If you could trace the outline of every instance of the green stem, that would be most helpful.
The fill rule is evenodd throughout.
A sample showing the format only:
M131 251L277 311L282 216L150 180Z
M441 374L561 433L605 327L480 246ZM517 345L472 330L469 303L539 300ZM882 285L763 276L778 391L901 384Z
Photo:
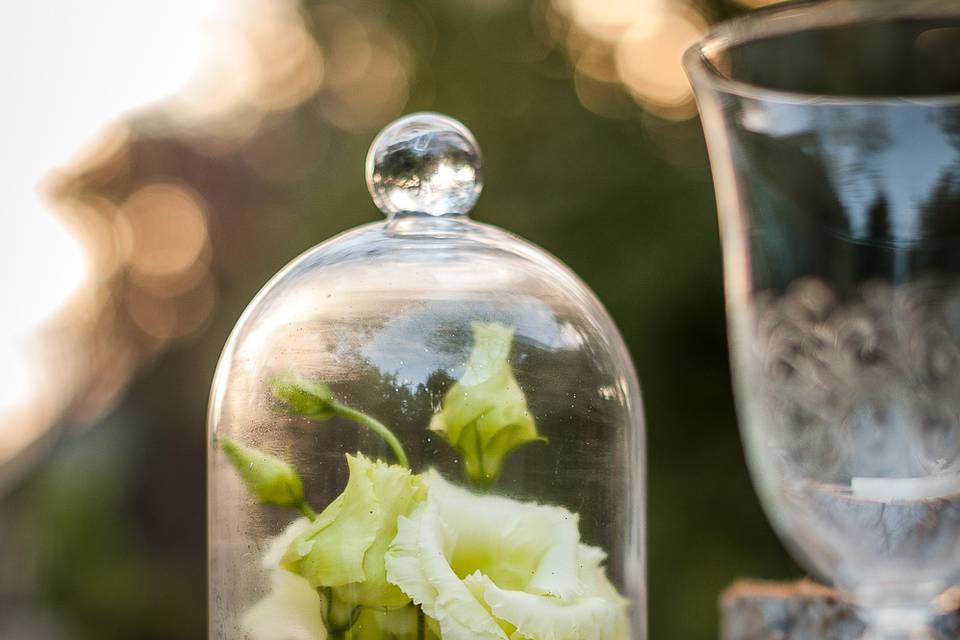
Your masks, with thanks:
M425 619L423 611L418 606L417 611L417 640L424 640L425 636Z
M306 501L302 501L296 505L296 508L306 517L312 522L316 521L317 514Z
M396 437L383 423L368 415L345 405L333 401L331 405L335 414L354 422L377 433L389 446L400 465L409 468L409 461L400 442Z
M274 396L285 403L292 410L302 416L321 421L337 416L350 420L378 434L390 447L400 464L409 468L409 461L398 439L383 423L364 413L336 401L331 390L326 384L309 382L295 376L286 376L274 380L271 384Z
M490 490L496 482L497 477L488 475L485 468L485 464L482 440L476 425L473 425L473 429L475 452L475 470L471 471L471 465L467 464L468 456L466 451L460 451L465 463L464 468L465 475L472 486L479 491L486 492Z

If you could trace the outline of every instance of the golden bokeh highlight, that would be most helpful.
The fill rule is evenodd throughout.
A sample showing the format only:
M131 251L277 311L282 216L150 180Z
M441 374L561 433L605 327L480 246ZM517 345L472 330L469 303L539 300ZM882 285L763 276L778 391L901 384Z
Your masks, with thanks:
M125 293L124 306L127 313L134 323L145 335L158 340L167 340L177 336L177 312L175 307L167 303L165 299L154 295L148 290L140 288L132 288Z
M335 126L347 132L364 133L376 130L401 113L409 96L411 68L411 54L402 37L388 24L371 20L366 22L360 17L341 10L330 9L317 12L318 25L327 36L328 71L324 85L317 98L317 107L321 115Z
M254 104L264 111L276 111L294 108L315 94L322 84L324 73L324 59L321 50L299 17L289 16L253 25L250 33L251 43L255 51L261 52L258 59L260 83L257 93L251 97Z
M559 0L560 6L580 30L594 38L613 45L617 44L624 32L650 19L662 11L668 0Z
M207 245L207 236L205 214L201 200L193 191L182 185L159 183L142 187L127 199L121 207L124 222L129 227L132 244L128 261L134 274L149 277L174 276L190 268L197 260Z
M682 53L707 33L707 20L692 6L681 0L552 0L546 18L547 29L566 49L575 67L575 88L582 104L592 112L608 117L629 117L634 111L625 107L624 94L642 109L668 120L687 120L695 115L692 91L682 66Z
M109 81L108 91L84 91L82 109L66 109L69 121L42 135L13 164L22 169L12 177L22 202L7 196L7 205L19 211L6 247L11 266L29 255L34 284L18 281L6 294L23 302L0 320L0 468L43 439L69 406L71 418L92 420L112 404L138 368L172 342L203 330L217 302L210 221L224 215L203 188L162 174L163 158L134 157L143 146L162 155L170 152L143 142L152 138L178 141L199 157L233 164L247 176L269 183L288 184L305 179L327 159L333 130L368 132L378 129L406 108L417 58L430 56L437 40L433 24L422 12L381 4L332 0L305 12L297 0L245 0L233 4L212 0L175 0L144 13L150 19L131 28L139 10L122 0L108 0L116 11L92 14L61 0L53 0L71 15L72 29L99 35L76 51L94 62L76 65L70 82L88 89ZM51 30L40 69L58 68L58 32ZM36 8L30 16L43 23L44 12ZM28 245L11 238L37 239ZM138 47L149 35L151 47Z
M262 69L252 39L242 26L232 23L218 25L212 32L217 44L215 51L183 90L169 99L165 109L177 127L224 126L240 113L249 110L247 103L260 90Z
M679 7L660 12L652 22L636 24L623 34L616 47L616 62L619 76L629 91L637 100L645 103L654 111L671 119L691 118L695 113L690 84L683 70L682 57L685 51L705 35L708 27L699 14L689 8Z
M209 205L196 189L179 181L142 181L143 159L131 155L143 139L176 131L176 137L194 142L199 153L222 153L240 148L254 137L268 114L292 109L311 99L323 84L324 56L293 0L248 0L232 5L211 0L175 0L144 12L119 0L109 0L114 10L88 12L63 0L55 0L47 13L65 12L72 29L92 36L65 54L59 28L37 29L21 81L56 114L21 120L25 128L37 122L29 147L11 146L11 169L4 190L6 205L16 211L5 248L10 274L18 268L28 271L4 283L5 296L21 301L0 322L0 473L35 452L68 407L72 422L94 419L112 404L137 368L167 345L204 327L214 307L217 287L209 269L212 249L207 225ZM42 10L30 8L23 17L38 24L49 21ZM86 88L66 107L60 92ZM64 83L50 83L51 73L62 74ZM137 46L149 35L149 47ZM150 24L130 22L138 16Z
M581 104L592 112L608 118L619 119L627 119L635 116L638 110L638 106L619 81L611 81L601 80L584 72L578 67L575 72L574 79L574 87Z

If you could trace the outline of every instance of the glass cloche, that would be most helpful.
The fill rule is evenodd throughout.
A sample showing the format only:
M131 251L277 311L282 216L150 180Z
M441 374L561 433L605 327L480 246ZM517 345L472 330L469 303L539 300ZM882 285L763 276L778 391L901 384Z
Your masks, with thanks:
M568 268L543 251L503 231L467 218L482 189L481 155L472 135L460 123L436 114L414 114L391 124L373 143L366 165L370 194L387 219L346 232L306 252L274 277L247 308L225 347L213 384L209 420L209 636L218 640L424 639L641 640L645 637L643 417L638 382L622 338L598 300Z

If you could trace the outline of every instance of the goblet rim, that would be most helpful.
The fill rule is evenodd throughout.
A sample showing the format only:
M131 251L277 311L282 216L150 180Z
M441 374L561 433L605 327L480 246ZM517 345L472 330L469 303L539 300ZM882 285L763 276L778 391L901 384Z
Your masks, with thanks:
M960 93L936 93L904 96L888 95L859 95L840 93L813 93L778 89L733 78L721 71L710 59L716 54L751 41L788 35L806 30L888 20L960 17L960 3L946 0L913 0L908 3L897 0L803 0L765 8L719 23L704 37L686 50L683 56L683 64L694 87L705 86L717 92L762 101L809 105L856 105L893 106L916 105L936 107L960 106Z

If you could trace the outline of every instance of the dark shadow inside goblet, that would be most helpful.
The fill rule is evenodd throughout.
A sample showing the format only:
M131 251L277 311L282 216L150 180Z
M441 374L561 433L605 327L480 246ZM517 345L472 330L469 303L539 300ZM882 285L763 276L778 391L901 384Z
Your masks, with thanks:
M960 15L950 18L869 21L807 30L746 41L729 48L713 63L729 78L769 89L795 93L858 97L960 95Z

